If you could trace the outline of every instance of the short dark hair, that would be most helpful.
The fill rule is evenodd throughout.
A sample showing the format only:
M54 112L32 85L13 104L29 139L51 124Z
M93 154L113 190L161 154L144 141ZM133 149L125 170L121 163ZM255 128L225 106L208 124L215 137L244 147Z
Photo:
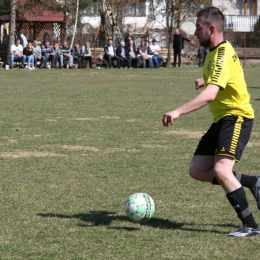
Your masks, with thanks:
M224 30L224 22L225 18L222 12L217 8L212 6L201 9L197 14L197 17L204 17L205 19L205 24L209 27L214 24L218 32L223 32Z

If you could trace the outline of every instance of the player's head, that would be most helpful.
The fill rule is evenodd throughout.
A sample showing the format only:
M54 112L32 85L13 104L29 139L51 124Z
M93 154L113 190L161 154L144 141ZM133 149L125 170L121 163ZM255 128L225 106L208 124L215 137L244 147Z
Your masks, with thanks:
M225 19L223 14L218 8L211 6L212 7L207 7L205 8L200 10L197 14L197 18L202 17L204 17L204 21L205 25L209 27L213 25L215 26L218 32L223 32L224 30L224 21Z
M217 38L220 34L221 36L219 37L223 37L224 25L224 16L223 14L218 8L214 7L207 7L203 9L202 9L197 13L196 28L195 33L194 33L197 37L199 41L201 46L207 47L211 47L213 42L217 35Z

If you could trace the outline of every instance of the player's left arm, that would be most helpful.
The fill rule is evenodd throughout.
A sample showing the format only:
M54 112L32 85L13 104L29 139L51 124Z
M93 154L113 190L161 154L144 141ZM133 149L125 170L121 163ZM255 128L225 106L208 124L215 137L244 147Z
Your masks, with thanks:
M178 108L172 111L165 113L163 117L162 122L164 126L168 126L170 124L172 125L175 119L176 119L182 115L186 114L199 109L205 106L209 103L214 100L217 95L218 91L220 90L219 86L211 84L208 84L206 88L199 94L194 98L188 102L184 104Z

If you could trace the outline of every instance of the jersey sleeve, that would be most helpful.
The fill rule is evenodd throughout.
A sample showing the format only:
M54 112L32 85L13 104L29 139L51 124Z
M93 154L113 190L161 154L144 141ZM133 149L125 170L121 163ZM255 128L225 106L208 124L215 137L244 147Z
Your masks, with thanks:
M211 84L219 86L221 89L225 89L227 83L230 76L229 57L229 55L227 52L226 45L219 47L213 58L208 62L208 66L207 68L210 72L209 76L206 82L206 85Z

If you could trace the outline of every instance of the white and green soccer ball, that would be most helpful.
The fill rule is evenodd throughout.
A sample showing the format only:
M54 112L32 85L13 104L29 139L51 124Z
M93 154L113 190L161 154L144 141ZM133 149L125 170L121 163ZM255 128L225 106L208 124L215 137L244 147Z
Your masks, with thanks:
M130 195L126 202L126 207L125 205L127 215L132 221L137 222L144 222L150 219L153 215L155 211L155 205L153 200L148 194L144 193L137 193Z

